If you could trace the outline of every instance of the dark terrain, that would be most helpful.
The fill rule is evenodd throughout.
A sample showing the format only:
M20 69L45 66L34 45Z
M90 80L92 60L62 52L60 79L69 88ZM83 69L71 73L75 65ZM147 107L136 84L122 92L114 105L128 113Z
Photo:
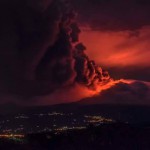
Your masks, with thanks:
M12 139L0 139L0 149L11 150L65 150L149 150L150 148L150 128L144 127L134 126L127 124L117 123L113 123L115 124L105 124L101 126L95 127L91 125L90 125L85 129L79 130L75 130L62 132L58 132L54 133L55 132L47 133L42 133L26 135L25 138L19 141Z
M22 107L15 105L6 105L0 106L0 130L1 134L22 134L26 136L23 138L19 138L11 137L7 138L1 137L0 140L0 150L66 150L150 150L150 106L128 105L88 105L76 103L72 103L70 104L65 104L50 106L26 107ZM95 120L92 118L86 118L86 116L98 117L98 120L96 117L96 122L89 122ZM14 133L14 128L18 128L23 130L18 130ZM107 123L107 118L113 120ZM49 130L42 130L46 128L49 128ZM101 117L103 118L101 121ZM53 126L55 123L55 127ZM36 127L38 124L38 128ZM80 128L73 128L78 127Z

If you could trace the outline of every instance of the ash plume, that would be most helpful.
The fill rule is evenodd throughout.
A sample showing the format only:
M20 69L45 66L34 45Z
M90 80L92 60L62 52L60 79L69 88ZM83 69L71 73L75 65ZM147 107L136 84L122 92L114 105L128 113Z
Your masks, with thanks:
M79 33L81 32L75 20L76 14L73 10L72 6L65 0L21 0L2 0L0 6L1 15L0 18L1 22L0 27L0 57L1 57L0 61L1 67L0 65L1 92L6 93L13 93L21 95L30 96L34 96L52 93L57 89L65 87L72 86L77 83L91 89L95 89L98 84L103 84L107 83L111 80L108 72L102 69L92 60L87 56L85 52L86 48L83 44L79 42Z

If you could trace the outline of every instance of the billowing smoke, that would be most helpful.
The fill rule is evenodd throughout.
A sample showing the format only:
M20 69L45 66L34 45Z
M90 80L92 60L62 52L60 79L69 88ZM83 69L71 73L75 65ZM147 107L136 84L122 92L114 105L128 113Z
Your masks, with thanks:
M100 84L107 84L111 80L107 71L104 70L97 66L95 62L89 59L85 52L86 47L81 43L79 41L79 36L80 30L78 26L75 21L76 14L73 10L69 3L65 0L2 0L0 6L1 15L0 34L0 62L1 66L0 67L1 71L0 73L1 85L3 92L15 93L20 95L29 96L34 96L46 94L54 92L56 89L70 86L74 86L77 83L81 85L94 90Z

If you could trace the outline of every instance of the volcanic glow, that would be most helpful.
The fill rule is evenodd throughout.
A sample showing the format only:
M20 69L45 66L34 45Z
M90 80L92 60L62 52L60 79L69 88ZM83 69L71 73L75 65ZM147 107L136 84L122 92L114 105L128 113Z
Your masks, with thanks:
M100 95L101 92L105 90L107 90L120 83L130 84L134 82L133 80L124 80L126 79L115 80L111 79L109 82L105 83L101 82L103 83L97 83L94 88L94 90L88 89L87 92L87 97L91 97L96 95Z

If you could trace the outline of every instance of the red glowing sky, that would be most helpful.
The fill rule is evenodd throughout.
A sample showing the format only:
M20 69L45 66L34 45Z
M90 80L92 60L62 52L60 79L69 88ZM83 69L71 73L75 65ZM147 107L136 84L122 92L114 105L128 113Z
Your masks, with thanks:
M85 27L82 27L82 32L80 36L81 41L86 45L88 55L99 64L103 66L114 67L126 67L130 66L149 67L150 65L149 57L150 55L150 26L145 26L138 30L134 31L127 31L129 30L121 31L101 31L93 30L89 28Z

